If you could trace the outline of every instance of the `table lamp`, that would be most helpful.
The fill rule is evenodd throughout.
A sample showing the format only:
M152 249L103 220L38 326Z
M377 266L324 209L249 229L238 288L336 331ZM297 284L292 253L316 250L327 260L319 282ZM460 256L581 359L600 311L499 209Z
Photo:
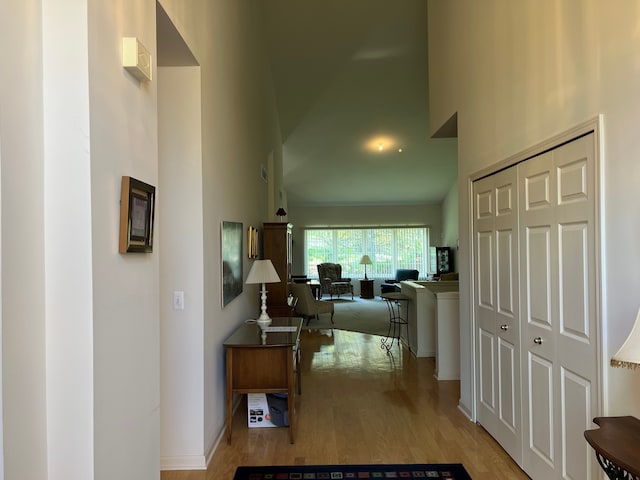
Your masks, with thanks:
M261 284L261 314L256 321L262 330L271 324L271 319L267 313L266 301L267 297L266 283L276 283L280 282L280 278L277 273L270 259L255 260L246 279L246 284Z
M624 367L632 369L637 369L640 365L640 310L639 310L633 327L628 337L616 354L611 359L610 364L614 367Z
M368 255L363 255L360 261L360 264L363 264L365 269L365 273L364 278L366 280L368 280L367 275L367 271L366 269L367 265L371 265L373 263Z
M280 222L283 222L284 217L288 214L287 213L284 209L285 208L280 207L276 212L276 217L277 215L280 219Z

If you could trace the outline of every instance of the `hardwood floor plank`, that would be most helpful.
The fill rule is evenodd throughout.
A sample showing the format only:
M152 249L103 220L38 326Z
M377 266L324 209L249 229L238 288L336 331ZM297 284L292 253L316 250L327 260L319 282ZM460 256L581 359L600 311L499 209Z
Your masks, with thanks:
M435 359L415 358L405 350L395 347L391 357L380 346L380 337L338 330L303 331L301 341L302 355L301 366L303 393L297 400L297 421L296 444L289 444L287 428L247 428L246 399L234 415L233 439L231 445L221 442L206 472L162 472L160 480L232 480L236 467L242 465L408 463L463 463L474 480L491 479L515 480L528 478L494 440L480 427L469 421L458 409L459 381L438 382L434 377Z

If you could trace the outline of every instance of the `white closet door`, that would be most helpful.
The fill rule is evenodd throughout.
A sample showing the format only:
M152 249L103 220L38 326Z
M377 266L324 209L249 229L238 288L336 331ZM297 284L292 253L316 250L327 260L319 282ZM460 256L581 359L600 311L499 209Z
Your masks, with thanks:
M521 254L522 347L524 416L523 425L523 469L534 479L589 479L595 469L593 457L583 436L584 430L592 427L591 419L597 412L597 368L596 319L595 210L596 204L593 133L520 164L519 169L519 211Z
M519 329L518 278L517 169L513 167L474 183L474 231L475 293L474 298L477 323L477 335L478 421L501 445L517 463L521 464L522 451Z

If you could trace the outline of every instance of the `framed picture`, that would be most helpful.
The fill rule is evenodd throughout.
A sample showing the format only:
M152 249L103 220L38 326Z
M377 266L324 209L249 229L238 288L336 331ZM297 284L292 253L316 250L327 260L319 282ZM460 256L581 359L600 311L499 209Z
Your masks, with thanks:
M222 224L221 240L222 260L222 288L223 308L242 292L243 288L243 280L242 276L243 266L242 246L243 236L243 227L242 223L223 221Z
M247 233L247 246L248 258L253 259L258 258L258 230L252 226L249 226Z
M141 252L151 254L153 245L153 231L155 207L155 187L131 177L123 175L121 187L120 228L119 253Z

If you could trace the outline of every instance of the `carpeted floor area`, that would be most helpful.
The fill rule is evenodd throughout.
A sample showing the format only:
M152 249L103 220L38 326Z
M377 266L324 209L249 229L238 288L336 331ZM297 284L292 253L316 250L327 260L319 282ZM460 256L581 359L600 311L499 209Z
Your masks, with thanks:
M330 321L330 315L326 314L321 314L319 320L314 318L305 323L305 328L314 329L327 329L334 328L342 330L352 331L376 335L386 336L389 328L389 314L385 301L378 296L373 299L363 299L356 297L352 300L348 298L335 299L331 302L335 305L334 326ZM326 297L325 300L329 301Z
M334 480L338 479L363 478L371 479L380 478L429 478L445 480L472 480L461 464L410 464L406 465L364 465L286 466L238 467L233 480L289 480L322 479Z

